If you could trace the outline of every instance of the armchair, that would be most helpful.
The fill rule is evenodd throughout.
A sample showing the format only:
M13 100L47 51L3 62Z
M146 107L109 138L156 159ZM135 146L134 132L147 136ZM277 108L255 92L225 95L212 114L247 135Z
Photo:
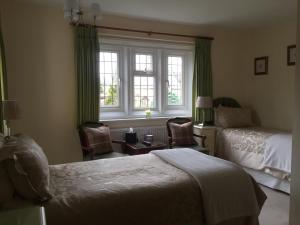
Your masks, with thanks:
M198 151L206 153L208 152L205 145L206 136L204 135L198 135L193 133L193 124L191 118L177 117L176 118L172 118L167 121L166 123L168 136L169 146L170 148L179 147L186 147L191 148ZM201 138L201 143L200 145L195 141L194 137ZM183 139L185 140L183 141L179 139Z
M83 160L90 160L97 159L112 158L126 156L127 154L120 153L114 151L112 147L112 143L120 144L123 152L125 148L125 141L119 140L112 140L110 136L110 132L109 127L99 122L87 122L80 126L79 130L79 134L83 156Z

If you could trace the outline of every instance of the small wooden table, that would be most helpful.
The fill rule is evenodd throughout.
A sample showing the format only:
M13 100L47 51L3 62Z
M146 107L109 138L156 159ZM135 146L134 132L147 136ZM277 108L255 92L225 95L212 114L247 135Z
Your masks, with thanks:
M126 153L130 155L146 154L153 150L159 150L164 149L168 146L164 143L160 142L153 142L151 146L147 146L141 143L133 144L126 143L125 152Z

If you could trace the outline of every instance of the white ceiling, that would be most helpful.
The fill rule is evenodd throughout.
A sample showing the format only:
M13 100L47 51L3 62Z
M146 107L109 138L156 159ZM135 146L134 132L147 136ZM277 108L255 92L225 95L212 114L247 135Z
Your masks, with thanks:
M104 13L141 18L183 23L230 26L244 26L242 27L254 26L296 20L297 10L297 0L81 0L81 5L85 7L92 2L99 2ZM33 1L44 4L51 4L63 7L63 0L23 0L26 1Z

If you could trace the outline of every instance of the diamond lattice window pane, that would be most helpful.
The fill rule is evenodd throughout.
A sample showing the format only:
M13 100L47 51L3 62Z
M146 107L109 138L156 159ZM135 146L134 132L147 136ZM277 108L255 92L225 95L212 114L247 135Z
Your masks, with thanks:
M104 52L100 52L100 64L99 62L100 70L100 106L103 107L118 107L119 105L119 84L118 79L119 81L118 59L118 53L116 52L108 52L102 51Z
M134 79L134 108L137 109L142 109L155 108L155 94L154 77L149 76L147 77L139 76L135 76Z
M168 67L167 65L168 71L168 105L182 105L183 101L182 96L183 96L182 71L182 66L183 68L182 61L182 57L180 56L168 56Z
M151 72L153 71L153 59L152 55L140 54L136 54L135 57L135 69L136 71Z

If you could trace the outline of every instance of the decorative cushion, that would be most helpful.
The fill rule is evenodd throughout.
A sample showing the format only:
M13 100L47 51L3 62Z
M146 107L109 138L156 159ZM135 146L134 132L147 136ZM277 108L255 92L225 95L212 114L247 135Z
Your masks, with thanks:
M8 173L12 182L17 193L24 198L29 199L41 201L45 201L50 199L51 195L49 191L49 166L47 158L44 153L40 146L31 138L25 135L18 135L15 140L15 144L4 145L4 149L8 149L14 153L12 157L6 161L6 165Z
M112 144L109 127L104 126L100 126L102 127L92 128L87 127L83 128L83 130L85 135L88 143L88 147L89 147L93 148L94 152L94 153L105 154L103 153L108 153L113 151Z
M230 127L234 128L241 127L246 127L253 126L252 118L251 114L251 110L246 108L241 108L221 107L217 107L219 108L215 108L215 124L216 126L220 126L224 128L228 128Z
M170 124L169 123L172 136L173 144L179 146L185 146L192 145L194 144L193 133L193 124L192 122L188 122L188 123L181 124L171 123Z
M14 189L13 185L8 175L5 167L3 162L0 162L0 199L0 208L4 203L8 202L13 199Z

